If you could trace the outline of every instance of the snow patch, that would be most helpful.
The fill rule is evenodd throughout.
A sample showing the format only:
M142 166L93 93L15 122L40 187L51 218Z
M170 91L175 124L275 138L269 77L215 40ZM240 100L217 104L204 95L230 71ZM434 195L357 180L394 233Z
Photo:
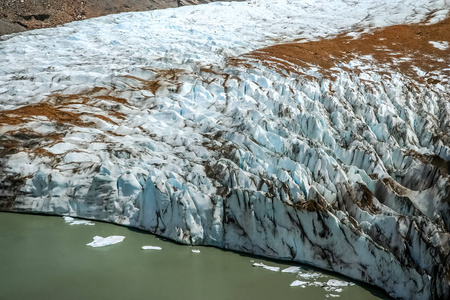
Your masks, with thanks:
M447 41L429 41L429 43L433 45L436 48L440 50L444 50L443 51L448 49L449 47L449 42Z

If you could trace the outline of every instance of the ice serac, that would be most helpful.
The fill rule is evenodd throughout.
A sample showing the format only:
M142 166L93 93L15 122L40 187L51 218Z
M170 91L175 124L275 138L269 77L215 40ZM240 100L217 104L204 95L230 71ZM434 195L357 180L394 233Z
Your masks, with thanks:
M36 212L100 220L137 227L185 244L214 246L315 265L381 287L394 297L406 299L449 299L450 257L450 181L450 127L449 50L433 46L449 40L448 1L363 1L278 1L217 3L142 13L129 13L69 24L61 27L24 33L5 38L0 44L0 203L1 210ZM416 35L414 27L395 27L393 31L412 35L399 49L399 35L372 33L375 27L426 21ZM323 49L348 50L352 44L353 57L341 56L342 52L323 53ZM372 55L366 54L369 36L383 44L371 46ZM420 43L406 51L409 42L415 38ZM303 44L282 44L300 38ZM418 55L426 65L415 62ZM431 30L435 36L423 38ZM339 35L333 39L318 39Z

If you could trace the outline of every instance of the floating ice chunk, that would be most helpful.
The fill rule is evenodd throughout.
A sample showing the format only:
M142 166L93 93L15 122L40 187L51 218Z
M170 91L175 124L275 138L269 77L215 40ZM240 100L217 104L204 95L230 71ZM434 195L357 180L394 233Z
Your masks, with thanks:
M278 272L280 268L278 267L268 266L264 266L263 268L271 271Z
M286 273L298 273L300 271L300 267L291 266L287 268L282 270L281 272Z
M326 296L327 298L332 297L336 297L334 298L339 297L341 296L339 295L331 294L327 294Z
M296 280L289 285L292 287L300 286L304 288L308 283L308 282L297 280Z
M306 279L315 279L321 277L323 277L323 275L319 273L299 273L298 276L303 278Z
M95 225L95 223L90 221L84 220L77 220L72 222L71 221L70 225L91 225L89 226Z
M157 246L142 246L141 249L144 250L162 250L162 248Z
M69 225L95 225L95 223L90 221L84 220L77 220L72 217L68 216L65 216L63 217L66 223L69 223Z
M347 282L339 280L333 279L329 279L331 280L328 280L327 284L328 286L339 287L344 287L350 285L352 285L352 283Z
M66 223L69 223L75 221L75 219L69 216L65 216L63 217Z
M263 267L264 269L276 272L277 272L281 269L278 267L268 266L262 263L253 263L253 266L256 267Z
M449 48L449 42L447 41L439 41L437 42L433 41L429 41L429 43L433 45L436 48L440 50L445 50Z
M200 253L200 250L196 249L192 249L194 250L191 250L191 252L196 253Z
M123 236L119 236L115 235L113 236L109 236L105 238L104 238L100 236L94 236L94 241L90 243L86 244L87 245L93 247L102 247L110 245L116 244L123 241L125 237Z

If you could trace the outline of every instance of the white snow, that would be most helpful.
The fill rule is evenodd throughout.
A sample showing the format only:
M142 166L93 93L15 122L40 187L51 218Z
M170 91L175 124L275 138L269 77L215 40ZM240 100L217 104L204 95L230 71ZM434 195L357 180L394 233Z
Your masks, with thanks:
M141 249L144 250L162 250L162 248L158 246L142 246Z
M113 74L145 75L141 68L159 67L170 64L174 66L182 63L199 62L203 64L220 63L225 57L238 55L271 44L290 40L303 39L310 40L341 33L355 26L366 29L408 22L416 22L426 18L425 13L417 13L421 7L438 12L443 9L440 1L411 0L401 1L388 0L347 2L339 0L327 1L313 1L309 4L288 2L281 0L271 5L250 5L245 2L218 3L145 12L126 13L77 22L54 28L34 31L8 37L3 41L0 50L0 65L4 66L0 72L0 85L5 92L0 102L5 107L11 107L10 99L20 104L38 101L50 92L65 90L64 94L81 92L90 86L109 86ZM14 80L14 74L21 74L20 79ZM132 49L133 55L122 55Z
M200 250L196 249L192 249L191 252L194 253L200 253Z
M444 50L443 51L448 49L449 47L449 42L447 41L429 41L429 43L433 45L436 48L440 50Z
M93 238L93 242L86 244L87 245L93 247L102 247L111 245L116 244L121 242L126 238L123 236L114 235L103 238L105 237L98 236L94 236Z

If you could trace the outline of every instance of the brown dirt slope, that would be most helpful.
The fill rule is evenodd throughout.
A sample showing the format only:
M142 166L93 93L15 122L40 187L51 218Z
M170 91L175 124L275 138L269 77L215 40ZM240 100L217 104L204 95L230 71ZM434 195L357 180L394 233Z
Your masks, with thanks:
M430 25L420 24L393 26L379 29L372 33L363 35L356 39L347 35L341 35L331 39L301 43L290 43L277 45L257 50L246 55L245 57L262 62L266 65L296 72L295 66L306 68L313 66L318 67L324 75L331 75L333 71L331 68L349 63L353 59L370 55L378 66L382 66L386 70L398 71L421 81L427 79L427 75L419 79L415 67L419 68L427 74L437 71L443 72L450 77L450 47L444 50L439 49L432 45L430 41L450 42L450 17L438 23ZM233 63L246 63L242 61Z

